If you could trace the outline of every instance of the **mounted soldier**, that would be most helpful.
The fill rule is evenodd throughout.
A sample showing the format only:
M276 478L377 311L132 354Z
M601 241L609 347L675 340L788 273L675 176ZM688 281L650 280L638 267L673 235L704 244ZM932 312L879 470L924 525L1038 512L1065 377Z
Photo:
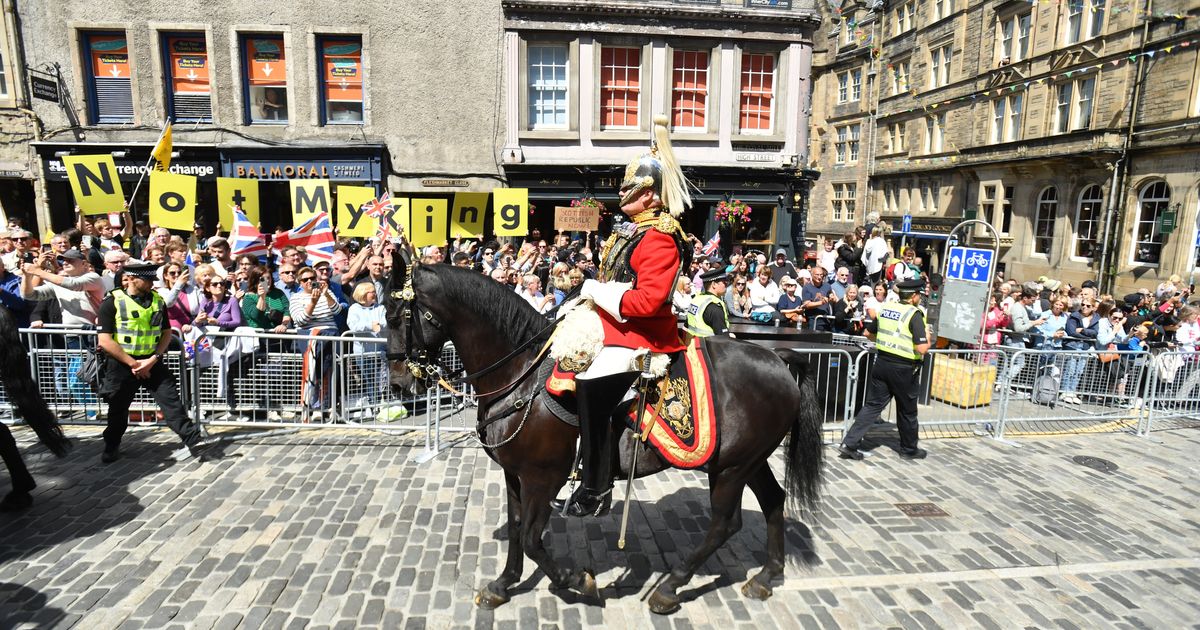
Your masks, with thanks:
M593 301L603 327L603 347L575 378L581 437L582 484L567 501L566 514L574 516L603 515L611 505L613 444L619 432L613 430L613 415L643 370L645 355L663 355L684 350L669 297L682 270L688 270L692 248L677 219L691 203L688 186L671 148L665 115L655 119L651 150L634 158L627 166L619 191L621 209L629 220L616 226L603 246L597 280L586 280L581 289L580 298Z

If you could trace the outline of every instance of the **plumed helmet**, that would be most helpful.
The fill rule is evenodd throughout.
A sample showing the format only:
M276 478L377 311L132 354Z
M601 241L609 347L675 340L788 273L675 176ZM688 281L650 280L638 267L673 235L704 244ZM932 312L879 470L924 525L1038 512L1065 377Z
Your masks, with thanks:
M668 119L664 114L655 117L650 150L637 156L627 165L620 189L620 204L624 206L642 191L648 189L652 190L673 217L679 218L691 203L689 185L676 159L669 138Z

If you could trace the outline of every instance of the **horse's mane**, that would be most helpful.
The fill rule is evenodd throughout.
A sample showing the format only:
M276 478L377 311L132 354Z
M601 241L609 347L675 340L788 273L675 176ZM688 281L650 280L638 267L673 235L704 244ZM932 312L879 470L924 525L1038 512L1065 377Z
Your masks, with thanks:
M445 264L421 265L420 270L433 273L440 279L442 289L438 297L479 314L496 327L497 331L514 347L528 341L546 328L549 321L513 290L478 272Z

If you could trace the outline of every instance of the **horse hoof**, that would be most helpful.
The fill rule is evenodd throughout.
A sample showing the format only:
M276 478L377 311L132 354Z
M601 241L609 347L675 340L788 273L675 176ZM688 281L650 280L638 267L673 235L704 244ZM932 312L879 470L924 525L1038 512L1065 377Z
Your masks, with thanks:
M511 599L505 594L498 594L492 590L489 585L479 591L475 599L476 606L486 610L493 610L506 603Z
M650 611L656 614L663 615L669 615L674 613L681 609L679 598L676 596L663 594L660 590L656 590L649 599L648 603Z
M30 508L34 502L30 493L14 490L6 495L0 502L0 512L11 512L18 511Z
M743 586L741 590L743 595L748 598L761 601L769 599L773 594L772 588L756 579L749 579Z
M595 577L589 572L585 570L580 570L576 576L575 582L573 589L582 596L597 600L601 599L599 589Z

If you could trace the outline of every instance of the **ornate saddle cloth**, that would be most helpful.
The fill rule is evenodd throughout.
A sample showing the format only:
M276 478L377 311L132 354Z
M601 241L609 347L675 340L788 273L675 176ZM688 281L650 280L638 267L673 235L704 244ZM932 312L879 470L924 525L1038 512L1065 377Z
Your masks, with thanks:
M648 399L643 407L639 425L634 408L630 408L624 417L630 429L647 431L646 443L673 467L691 469L703 466L717 450L719 440L710 361L701 338L691 338L684 351L674 356L666 375L651 386ZM546 377L546 388L553 398L562 400L569 409L574 410L574 399L567 393L574 391L574 373L556 364Z

